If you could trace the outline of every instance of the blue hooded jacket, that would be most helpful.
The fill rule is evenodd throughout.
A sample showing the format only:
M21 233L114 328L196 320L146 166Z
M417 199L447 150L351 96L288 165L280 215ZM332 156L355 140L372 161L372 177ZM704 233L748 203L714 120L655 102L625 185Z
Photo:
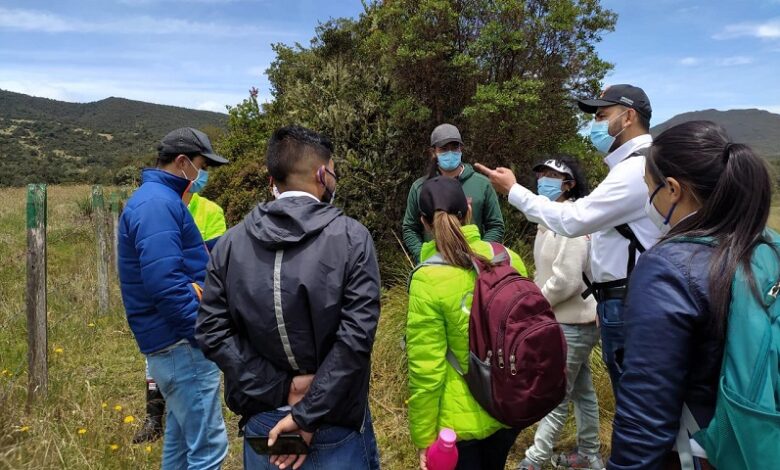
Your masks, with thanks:
M144 169L142 175L142 185L129 199L120 217L118 239L118 264L121 292L128 322L142 353L146 354L157 351L184 339L194 342L194 328L199 306L208 258L208 253L198 229L181 196L191 184L188 180L158 169Z
M607 466L607 470L662 470L679 457L670 454L679 429L683 403L687 404L700 427L708 425L714 413L724 342L711 328L712 310L710 303L709 278L714 248L699 244L683 242L661 242L642 255L631 275L626 310L624 315L626 340L623 364L624 371L619 383L612 437L612 452Z

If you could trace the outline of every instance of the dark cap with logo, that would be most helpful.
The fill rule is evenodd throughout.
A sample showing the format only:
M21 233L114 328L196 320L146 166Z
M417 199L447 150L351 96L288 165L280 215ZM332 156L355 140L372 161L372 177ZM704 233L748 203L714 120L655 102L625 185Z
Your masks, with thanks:
M652 110L649 99L645 92L641 88L626 84L620 84L607 87L597 99L578 100L578 105L581 110L586 113L593 114L597 112L597 108L618 105L622 105L633 109L649 120L652 114Z
M422 186L419 198L419 206L421 214L428 220L432 219L435 212L440 211L455 215L461 220L468 212L468 202L460 182L456 179L445 176L437 176L424 182Z
M174 130L167 134L161 141L158 147L158 151L164 154L199 154L209 160L212 164L219 165L228 163L227 159L214 153L210 140L206 134L196 129L189 127Z

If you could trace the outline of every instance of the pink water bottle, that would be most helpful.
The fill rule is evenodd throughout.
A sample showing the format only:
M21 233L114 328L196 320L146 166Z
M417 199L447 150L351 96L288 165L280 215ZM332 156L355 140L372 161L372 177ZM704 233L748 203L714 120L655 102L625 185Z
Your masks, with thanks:
M445 428L440 431L438 438L428 449L426 453L427 459L427 468L430 470L454 470L457 464L458 458L458 451L456 445L457 434L451 429Z

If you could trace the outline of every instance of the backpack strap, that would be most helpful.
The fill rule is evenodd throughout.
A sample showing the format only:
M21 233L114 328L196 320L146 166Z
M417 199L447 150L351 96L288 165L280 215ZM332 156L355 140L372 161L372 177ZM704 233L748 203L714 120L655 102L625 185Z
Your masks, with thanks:
M437 265L446 266L448 265L441 255L442 254L437 253L416 266L415 266L411 272L408 277L407 284L407 294L410 288L412 279L415 272L423 267L428 266L432 266Z
M636 150L627 156L626 159L628 158L640 156L648 157L649 155L650 150L651 146L647 146Z
M455 370L458 374L462 376L465 374L455 356L452 350L448 348L447 351L446 358L449 363Z
M690 437L701 429L686 403L683 403L679 432L676 438L676 449L678 453L681 466L681 470L695 470L694 457L690 441Z
M505 246L499 243L495 242L489 242L492 249L493 255L491 262L494 265L507 264L507 265L511 263L511 258Z
M506 247L499 243L495 242L489 242L492 252L491 265L510 265L511 261L511 257ZM446 358L448 362L461 377L465 374L455 356L452 350L448 347L446 355ZM479 262L474 258L473 263L478 276L481 272ZM468 293L462 297L461 308L465 310L466 300L471 293Z
M511 258L505 246L496 242L488 242L491 248L492 254L491 265L495 266L502 265L511 265ZM476 258L472 258L472 263L478 276L482 270L482 262Z
M678 237L671 238L665 241L665 243L691 243L709 246L713 247L717 245L717 241L712 237L704 237L682 236L676 236Z
M626 278L630 277L630 275L636 263L636 253L638 250L640 254L644 253L646 249L637 238L634 232L628 224L624 223L614 228L620 235L629 240L628 255ZM636 150L626 157L626 159L639 156L648 157L650 148L649 146ZM582 294L584 299L587 297L588 289ZM587 284L590 291L590 286Z
M583 299L587 299L590 295L592 295L594 290L593 285L589 279L588 278L585 272L584 271L580 274L582 274L582 279L586 287L585 292L584 290L581 294L581 298Z
M620 235L629 240L628 252L628 256L626 276L628 278L633 270L636 263L636 253L638 250L640 254L644 253L646 249L637 238L635 233L627 223L614 227L614 228Z

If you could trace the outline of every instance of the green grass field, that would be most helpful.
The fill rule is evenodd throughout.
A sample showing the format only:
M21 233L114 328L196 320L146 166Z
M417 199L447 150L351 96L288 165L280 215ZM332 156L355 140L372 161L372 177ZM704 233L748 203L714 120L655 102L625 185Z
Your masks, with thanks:
M49 188L48 249L49 394L47 399L36 404L29 413L25 410L27 380L25 290L26 277L25 189L0 189L0 326L0 468L19 469L71 468L76 469L145 469L160 468L161 441L150 445L133 445L129 442L144 416L144 364L124 318L116 280L112 275L110 315L97 315L95 237L92 223L80 207L90 192L87 186L56 186ZM406 388L405 358L399 346L405 323L406 297L402 286L385 291L382 313L373 355L371 400L383 468L395 470L416 468L416 454L409 440L405 410ZM597 353L593 353L592 362L601 407L603 451L607 455L614 405L607 375ZM237 437L237 417L225 409L231 443L225 469L241 468L241 442ZM510 462L514 463L533 437L533 429L527 429L519 438ZM574 447L573 424L570 419L560 441L561 450ZM770 225L780 226L780 214L773 211Z

